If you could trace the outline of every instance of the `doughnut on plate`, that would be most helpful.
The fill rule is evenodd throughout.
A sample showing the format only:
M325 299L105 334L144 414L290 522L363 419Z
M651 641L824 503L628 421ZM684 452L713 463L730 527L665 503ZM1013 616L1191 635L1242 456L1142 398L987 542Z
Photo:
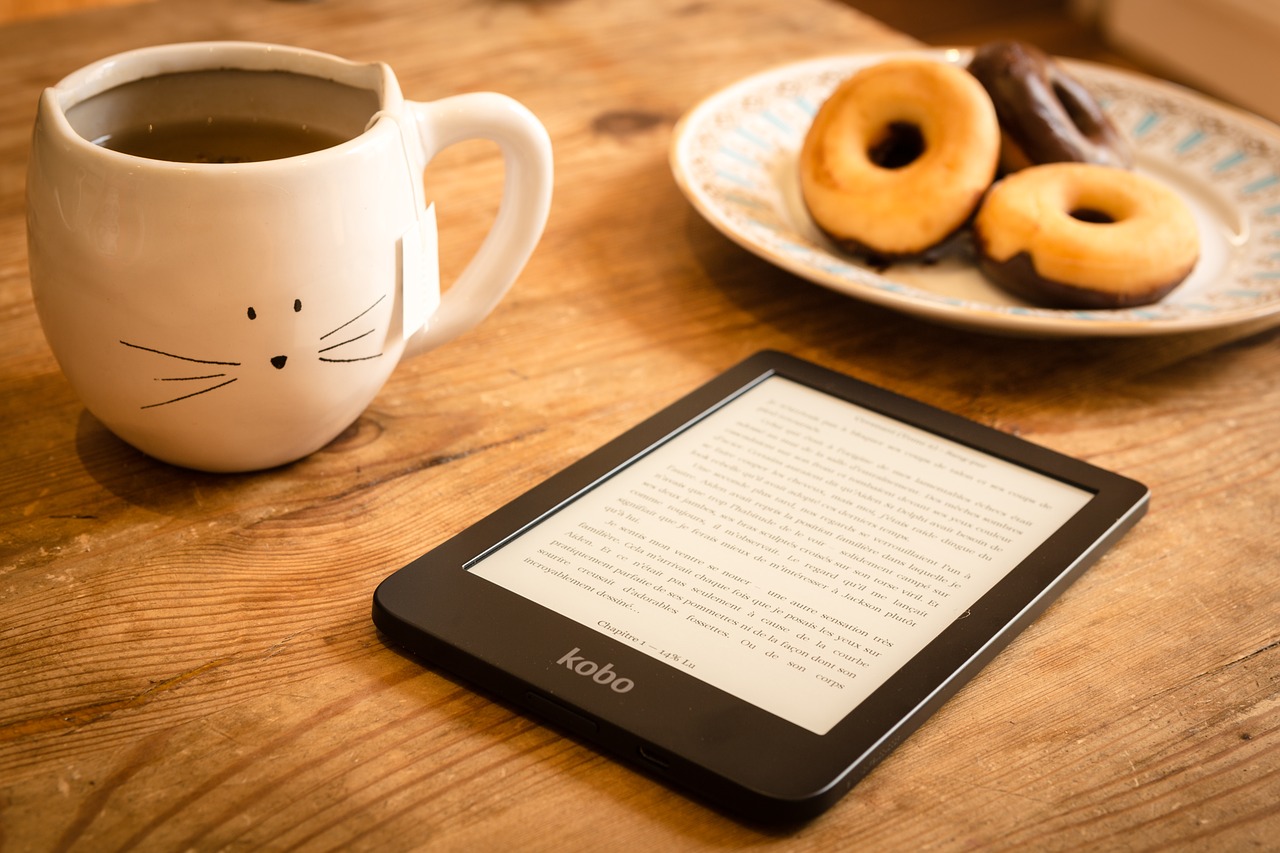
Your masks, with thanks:
M840 252L817 231L800 196L797 157L814 114L835 86L859 68L904 52L854 54L808 60L765 71L727 86L690 110L675 126L669 159L678 185L697 211L721 232L751 252L796 275L848 295L938 323L999 334L1045 337L1138 336L1217 328L1269 317L1280 321L1280 126L1177 86L1142 75L1078 61L1057 60L1093 93L1136 149L1136 169L1163 181L1187 200L1200 230L1201 256L1195 269L1179 288L1156 304L1119 310L1066 310L1042 308L1018 301L988 282L963 252L934 263L900 263L878 270ZM910 51L905 53L963 64L969 60L968 49Z

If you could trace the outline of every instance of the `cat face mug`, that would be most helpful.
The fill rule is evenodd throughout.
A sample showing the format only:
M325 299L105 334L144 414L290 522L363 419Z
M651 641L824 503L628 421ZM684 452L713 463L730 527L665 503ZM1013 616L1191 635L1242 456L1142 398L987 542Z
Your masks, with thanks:
M158 459L190 468L223 472L265 469L302 458L334 439L365 410L401 358L448 341L486 318L518 276L542 234L551 201L552 165L550 141L541 123L518 102L497 93L469 93L424 103L404 100L393 72L381 63L359 64L305 49L243 42L209 42L142 48L83 67L44 92L39 103L27 180L29 265L36 308L51 350L86 408L120 438ZM439 150L470 137L497 141L506 164L501 205L490 232L456 282L441 295L436 277L434 208L424 204L423 169Z

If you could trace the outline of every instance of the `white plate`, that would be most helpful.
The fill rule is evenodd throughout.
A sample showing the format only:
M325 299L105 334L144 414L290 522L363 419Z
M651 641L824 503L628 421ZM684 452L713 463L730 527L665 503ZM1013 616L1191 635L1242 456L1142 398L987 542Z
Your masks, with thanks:
M678 184L697 210L714 226L748 250L797 275L846 294L941 323L1001 333L1034 336L1129 336L1188 331L1231 325L1280 313L1280 127L1163 81L1087 63L1061 60L1091 91L1136 146L1137 170L1161 179L1180 193L1192 208L1201 231L1201 259L1189 279L1158 304L1119 310L1058 310L1035 307L1011 297L988 282L973 265L957 258L931 265L901 263L880 273L835 250L813 225L799 194L797 156L814 114L836 85L859 68L889 58L883 53L827 57L784 66L739 81L697 105L675 127L670 161ZM966 50L931 50L912 53L964 64L971 53Z

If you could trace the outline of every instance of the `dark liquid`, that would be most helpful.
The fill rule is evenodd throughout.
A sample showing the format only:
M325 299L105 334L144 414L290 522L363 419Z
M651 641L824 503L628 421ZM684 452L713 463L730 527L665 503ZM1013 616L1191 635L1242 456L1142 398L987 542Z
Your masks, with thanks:
M286 72L222 69L167 74L126 83L69 107L66 118L83 138L108 148L143 158L188 163L241 163L288 158L328 148L360 135L380 106L377 93L324 79Z
M344 141L346 137L315 128L260 120L210 119L209 120L124 128L94 141L110 149L150 159L196 163L240 163L280 159L309 153L331 147Z

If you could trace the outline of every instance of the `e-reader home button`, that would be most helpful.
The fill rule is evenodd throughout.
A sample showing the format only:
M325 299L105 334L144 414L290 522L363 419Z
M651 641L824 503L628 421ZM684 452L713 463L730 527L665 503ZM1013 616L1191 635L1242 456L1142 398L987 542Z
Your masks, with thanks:
M532 710L553 724L561 727L572 733L583 735L592 735L597 732L598 724L593 720L545 696L530 691L525 694L525 704Z

